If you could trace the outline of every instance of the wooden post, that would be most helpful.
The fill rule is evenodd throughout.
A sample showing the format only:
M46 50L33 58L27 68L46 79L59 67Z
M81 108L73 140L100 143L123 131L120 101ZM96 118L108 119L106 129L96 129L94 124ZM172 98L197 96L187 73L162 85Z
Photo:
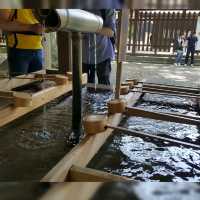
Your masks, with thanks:
M116 84L116 89L115 98L118 99L120 98L120 89L121 85L122 71L123 61L127 60L126 59L126 54L127 38L128 34L129 20L129 9L122 9L121 13L120 14L120 27L118 41L118 50L117 63L117 67Z
M134 25L134 29L133 40L133 44L132 55L135 55L136 53L137 38L138 34L137 35L138 29L138 25L137 27L139 16L139 10L135 10Z
M72 108L73 106L72 117L72 128L75 138L74 137L75 140L79 139L80 136L82 131L82 36L80 32L74 32L72 33L73 47L73 67L72 71L73 75L73 103Z

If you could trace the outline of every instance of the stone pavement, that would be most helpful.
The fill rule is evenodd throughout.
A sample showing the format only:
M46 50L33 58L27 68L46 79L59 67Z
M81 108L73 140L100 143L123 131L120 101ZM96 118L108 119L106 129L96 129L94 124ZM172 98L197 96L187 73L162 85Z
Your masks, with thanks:
M128 62L124 64L123 75L123 79L130 78L135 78L140 80L144 80L148 82L157 83L167 84L171 84L189 87L200 87L200 66L190 67L186 67L182 66L180 67L168 64L156 64L146 63L132 62ZM113 64L112 79L112 84L115 80L116 68L116 64Z

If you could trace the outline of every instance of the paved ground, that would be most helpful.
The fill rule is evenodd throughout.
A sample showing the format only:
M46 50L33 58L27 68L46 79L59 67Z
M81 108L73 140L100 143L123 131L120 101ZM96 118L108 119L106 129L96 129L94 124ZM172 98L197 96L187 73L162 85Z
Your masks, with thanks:
M124 64L123 73L123 79L130 78L135 78L140 80L144 80L150 82L158 83L173 84L184 86L195 87L200 87L200 66L192 67L175 67L174 65L164 64L138 63L140 62L130 62ZM6 61L0 65L0 74L4 73L6 72L4 71L8 69ZM116 64L113 64L112 77L112 83L115 83L116 68ZM0 57L0 61L2 62L5 58L5 56L2 57L4 58Z
M123 79L130 78L136 78L140 80L144 80L150 82L157 83L174 84L183 86L194 87L200 87L200 66L192 67L183 67L185 66L179 67L175 67L174 65L164 64L156 64L144 63L132 62L130 63L126 63L124 64L123 75ZM112 82L115 80L114 76L116 72L116 66L115 64L113 65Z
M5 54L0 54L0 75L3 74L7 73L8 71L8 65L6 59L7 55Z

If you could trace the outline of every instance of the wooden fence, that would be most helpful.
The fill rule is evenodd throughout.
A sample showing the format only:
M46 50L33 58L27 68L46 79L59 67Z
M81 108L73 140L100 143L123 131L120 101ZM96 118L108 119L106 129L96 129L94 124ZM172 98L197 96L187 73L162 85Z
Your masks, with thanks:
M184 34L188 34L189 30L196 31L196 27L199 14L200 16L200 11L198 12L182 10L173 10L175 11L170 10L166 11L152 10L131 10L130 17L129 31L127 45L127 52L129 55L142 54L153 54L157 55L160 54L164 55L168 55L173 53L173 46L174 40L177 35Z

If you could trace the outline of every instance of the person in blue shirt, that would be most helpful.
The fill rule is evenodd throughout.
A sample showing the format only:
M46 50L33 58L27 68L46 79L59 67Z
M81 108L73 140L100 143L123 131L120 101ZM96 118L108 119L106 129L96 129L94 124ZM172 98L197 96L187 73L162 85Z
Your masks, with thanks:
M97 72L98 82L99 84L110 85L111 62L115 57L115 54L114 47L112 39L115 37L116 27L115 10L113 9L103 9L101 10L90 10L90 13L91 12L102 17L104 21L104 23L103 27L97 34L89 33L84 34L83 39L83 72L88 74L88 83L95 83L95 76Z
M196 34L195 32L191 33L190 35L187 39L188 44L187 47L187 52L185 62L185 66L187 66L189 61L189 57L191 53L191 66L193 66L194 62L194 57L196 45L198 41L198 37L197 39Z

